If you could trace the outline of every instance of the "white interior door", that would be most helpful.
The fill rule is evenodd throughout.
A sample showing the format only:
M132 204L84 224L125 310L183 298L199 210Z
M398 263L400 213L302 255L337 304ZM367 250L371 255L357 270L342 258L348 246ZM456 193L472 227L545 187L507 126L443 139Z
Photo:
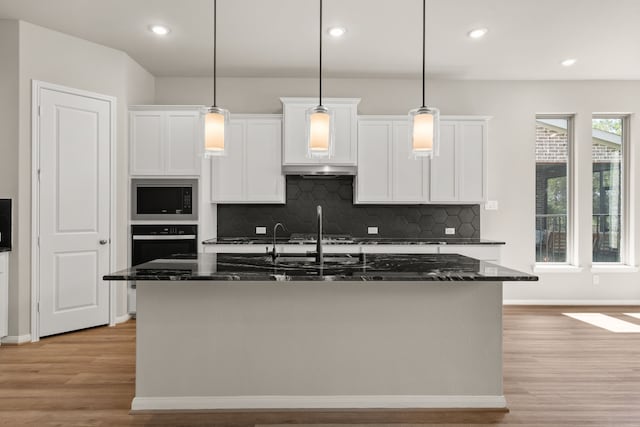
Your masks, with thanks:
M40 91L39 164L40 171L39 190L39 286L40 290L39 311L40 337L109 323L109 285L100 278L108 272L110 262L110 176L111 110L109 101L41 87Z

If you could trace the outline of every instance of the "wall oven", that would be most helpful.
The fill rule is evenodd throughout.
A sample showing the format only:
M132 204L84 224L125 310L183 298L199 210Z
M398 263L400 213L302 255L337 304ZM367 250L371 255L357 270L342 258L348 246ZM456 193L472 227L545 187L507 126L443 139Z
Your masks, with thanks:
M132 220L197 220L198 208L197 204L198 196L198 181L194 179L132 179L132 200Z
M131 225L131 255L132 253L131 265L133 266L157 259L179 254L186 255L197 255L197 225ZM128 291L128 312L135 315L136 307L136 290L135 282L129 282Z

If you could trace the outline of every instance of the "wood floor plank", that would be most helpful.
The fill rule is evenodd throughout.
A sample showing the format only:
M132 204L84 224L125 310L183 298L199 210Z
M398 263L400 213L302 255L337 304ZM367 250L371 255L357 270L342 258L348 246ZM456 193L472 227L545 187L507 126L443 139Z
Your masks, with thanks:
M135 383L135 320L112 328L102 327L42 339L39 343L16 346L0 346L0 426L87 426L92 427L123 426L211 426L250 427L264 425L312 424L316 427L333 427L342 425L413 426L423 425L442 426L560 426L591 427L599 426L640 427L640 334L614 333L563 315L563 313L603 313L638 325L640 320L623 314L640 312L640 307L505 307L504 312L504 386L510 412L471 411L267 411L129 415L129 410Z

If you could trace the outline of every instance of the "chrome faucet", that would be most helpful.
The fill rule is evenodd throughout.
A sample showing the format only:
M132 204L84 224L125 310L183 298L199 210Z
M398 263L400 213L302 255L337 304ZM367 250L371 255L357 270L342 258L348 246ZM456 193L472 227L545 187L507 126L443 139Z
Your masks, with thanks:
M322 233L322 206L318 204L317 209L317 235L316 248L315 259L316 263L323 263Z
M286 227L281 223L279 222L275 224L273 231L273 245L271 253L272 259L274 261L278 258L279 254L277 253L276 242L276 235L278 227L281 227L283 231L286 231Z

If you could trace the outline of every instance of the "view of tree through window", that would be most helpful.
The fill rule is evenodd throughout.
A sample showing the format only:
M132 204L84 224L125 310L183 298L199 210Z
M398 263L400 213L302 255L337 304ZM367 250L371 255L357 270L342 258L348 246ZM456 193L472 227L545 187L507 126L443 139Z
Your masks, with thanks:
M536 262L564 263L568 261L567 257L568 203L568 174L570 122L571 118L567 117L547 117L539 116L536 121Z
M592 200L593 212L592 221L593 243L593 262L621 262L622 213L623 201L622 195L624 123L623 118L593 118L592 123L593 130L592 149Z

